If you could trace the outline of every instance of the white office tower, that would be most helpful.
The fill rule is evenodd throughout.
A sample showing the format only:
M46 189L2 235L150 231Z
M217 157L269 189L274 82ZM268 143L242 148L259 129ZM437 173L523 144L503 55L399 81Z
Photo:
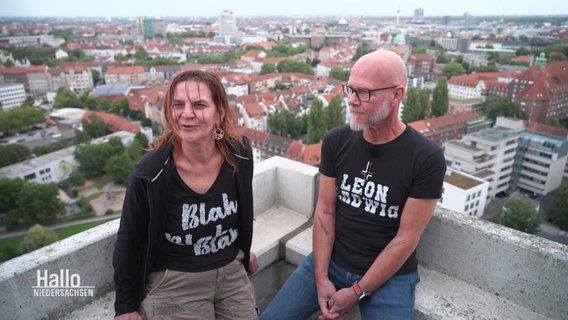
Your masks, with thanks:
M217 36L215 40L218 42L227 43L225 44L234 43L239 43L241 38L239 34L237 29L236 18L234 12L230 10L225 10L221 12L219 19L219 36Z

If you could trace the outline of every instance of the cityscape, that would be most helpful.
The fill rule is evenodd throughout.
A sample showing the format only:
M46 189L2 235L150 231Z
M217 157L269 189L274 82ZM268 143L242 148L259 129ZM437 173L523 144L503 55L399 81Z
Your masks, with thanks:
M400 119L443 148L448 169L438 207L464 217L495 222L564 245L568 244L568 214L562 206L568 196L568 15L561 4L557 14L510 14L513 4L504 2L489 14L477 15L474 10L462 10L457 14L430 14L427 5L401 9L401 2L382 15L328 14L271 15L223 8L209 15L191 14L184 18L174 14L127 16L25 16L17 14L0 17L0 155L0 179L20 179L31 183L61 186L68 184L83 165L77 154L78 141L102 145L115 138L128 147L141 139L150 142L165 129L162 107L170 78L185 70L207 70L219 75L229 96L231 106L238 115L239 133L250 138L256 165L277 157L312 168L320 165L322 134L333 127L349 121L349 107L342 88L356 59L367 52L382 49L394 51L405 61L408 74L407 95L400 108ZM113 183L105 186L99 198L91 201L89 218L104 221L119 217L125 184ZM10 213L17 201L3 199L0 205L0 235L26 235L25 223L16 223ZM539 216L535 224L506 225L506 214L515 201L531 209L528 214ZM61 187L58 192L65 206L63 216L82 212L80 198L93 195ZM315 122L314 117L336 108L341 109L342 123L338 124ZM18 120L29 109L40 110L42 117L32 123ZM85 138L97 121L103 124L103 133ZM1 262L20 254L3 254ZM317 123L318 131L307 123Z

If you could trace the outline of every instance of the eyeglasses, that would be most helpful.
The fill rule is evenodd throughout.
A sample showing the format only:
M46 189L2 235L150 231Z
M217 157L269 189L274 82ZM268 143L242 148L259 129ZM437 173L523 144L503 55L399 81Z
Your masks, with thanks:
M355 93L359 101L364 102L365 102L369 101L371 97L371 93L376 91L380 91L392 89L398 87L398 85L394 85L392 86L374 89L361 89L363 88L356 89L346 84L343 84L343 89L344 95L348 98L350 97L352 93Z

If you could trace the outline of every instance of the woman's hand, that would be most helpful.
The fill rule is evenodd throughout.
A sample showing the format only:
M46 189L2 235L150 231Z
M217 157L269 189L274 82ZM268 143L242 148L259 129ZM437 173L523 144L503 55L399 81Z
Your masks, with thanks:
M257 258L255 253L254 252L250 252L249 267L247 275L249 276L253 274L257 271L259 266Z

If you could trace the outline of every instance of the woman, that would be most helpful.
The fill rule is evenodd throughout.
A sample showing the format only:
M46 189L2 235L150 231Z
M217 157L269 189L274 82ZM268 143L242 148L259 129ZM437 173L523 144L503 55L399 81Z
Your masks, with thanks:
M165 97L164 116L169 128L155 140L154 147L134 168L127 190L113 258L116 290L115 319L221 319L257 319L253 288L247 276L258 269L255 253L250 253L253 218L252 185L253 165L251 148L247 139L236 135L235 117L222 84L216 75L200 71L187 71L179 74L173 78Z

